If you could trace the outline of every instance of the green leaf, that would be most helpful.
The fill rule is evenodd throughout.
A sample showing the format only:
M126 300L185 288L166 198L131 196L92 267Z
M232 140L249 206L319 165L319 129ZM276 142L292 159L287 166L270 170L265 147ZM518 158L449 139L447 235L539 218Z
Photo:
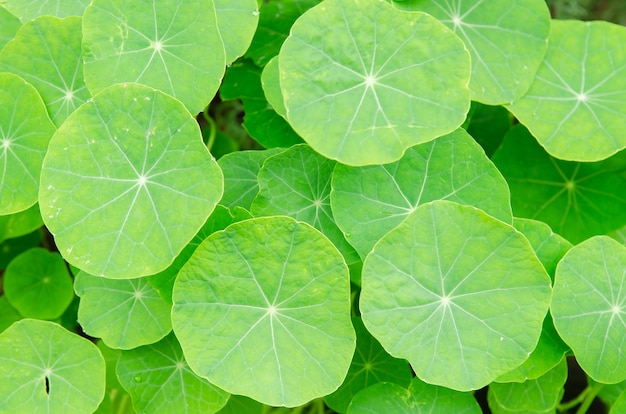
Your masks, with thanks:
M364 261L360 307L365 326L392 356L408 359L418 377L429 383L463 391L481 388L524 361L537 344L550 300L550 280L526 239L512 227L487 215L479 209L440 199L420 206L401 224L384 236Z
M341 386L334 392L323 399L329 407L340 413L347 413L349 405L354 396L361 390L379 382L391 382L407 388L411 382L412 374L407 361L394 358L387 354L378 341L367 331L360 318L355 317L352 320L357 336L356 350L346 378Z
M611 407L609 414L618 414L626 412L626 392L623 392Z
M102 341L98 341L97 346L104 358L106 369L106 390L104 399L94 414L134 414L135 410L133 409L130 395L125 390L119 382L116 373L116 366L122 351L107 347Z
M19 313L9 302L6 295L0 295L0 333L1 333L8 328L15 322L23 318Z
M500 148L491 158L507 180L511 191L511 203L514 215L543 221L549 225L558 233L573 243L577 243L592 236L614 230L626 224L626 197L624 191L626 187L626 150L602 162L586 163L559 160L549 155L536 141L524 127L520 125L510 130Z
M492 383L489 387L489 391L497 402L499 407L509 411L524 412L543 412L554 409L560 401L563 396L563 390L567 377L568 372L566 359L562 358L559 364L545 374L535 380L531 380L520 383L516 383L512 382L504 384L500 383Z
M93 275L114 278L130 278L157 273L167 268L204 223L222 195L222 173L203 143L197 123L181 103L161 92L138 84L118 84L106 89L70 116L53 137L44 161L39 198L45 223L55 237L58 248L68 262Z
M626 28L606 22L556 21L551 23L548 51L527 94L507 107L519 121L526 126L548 152L556 158L579 161L598 161L606 158L626 147L626 136L623 131L626 114L626 55L622 52L626 37Z
M288 217L254 218L239 222L211 235L203 242L180 272L174 287L172 316L174 331L181 344L188 362L194 372L230 393L245 395L268 405L298 406L334 391L345 378L355 347L355 334L349 319L350 309L349 276L347 267L340 253L329 240L311 226Z
M340 251L349 265L360 261L357 253L347 241L334 220L330 205L331 178L336 162L323 157L314 151L307 144L300 144L290 148L266 159L258 175L259 191L251 206L251 213L257 217L262 216L285 215L310 224L327 236Z
M8 239L19 237L30 233L43 226L43 223L38 203L23 211L9 215L0 216L0 241L4 241Z
M406 10L417 10L428 13L440 20L456 33L464 42L471 55L472 63L472 71L470 86L472 100L493 105L508 103L522 96L530 86L546 52L550 21L550 12L544 0L485 1L481 0L445 0L413 0L393 3L396 7Z
M284 101L280 84L280 80L278 64L278 57L274 57L264 66L261 76L261 80L264 93L267 100L277 114L286 119L286 109L284 105Z
M219 414L264 414L266 406L254 400L247 397L236 395L232 395L229 399L227 403L219 412Z
M233 152L224 156L218 160L218 164L222 170L224 175L224 194L219 203L229 208L233 208L239 206L248 209L250 208L253 200L258 192L258 185L257 176L263 163L267 158L284 150L279 148L275 148L261 151L254 150Z
M13 39L18 30L21 26L21 22L18 18L3 7L0 7L0 50L11 40Z
M117 365L117 373L120 382L132 397L133 405L138 412L147 413L214 413L220 410L227 402L229 394L209 383L206 379L198 377L187 365L180 346L172 333L157 343L122 352Z
M15 323L0 335L0 393L3 397L0 401L0 412L22 414L85 412L94 412L103 399L105 390L105 365L103 357L95 345L88 340L71 333L55 323L30 319L24 319Z
M258 5L256 0L213 0L216 14L218 30L222 39L225 52L225 64L231 63L244 54L250 45L258 24L259 16Z
M69 17L61 19L48 16L44 16L28 22L19 29L15 37L0 53L0 71L7 71L18 75L33 85L41 95L51 119L58 127L79 106L91 97L84 83L82 74L83 66L81 51L81 17Z
M469 109L469 92L467 88L470 72L469 54L458 37L428 14L398 11L385 2L370 0L326 0L303 15L295 22L279 53L280 81L289 122L297 133L319 153L347 165L363 165L389 163L398 160L409 147L451 132L462 124Z
M495 151L499 148L505 135L513 127L513 117L507 109L501 106L490 106L472 102L473 112L466 131L479 143L484 150L487 156L491 157Z
M42 232L38 230L19 237L3 241L0 244L0 269L5 269L11 260L27 250L31 248L39 246L42 238Z
M90 275L84 272L78 272L73 286L77 295L81 298L78 314L78 319L85 332L91 336L101 338L108 347L119 349L129 349L159 341L171 331L170 311L171 307L148 282L145 277L127 280L115 280Z
M36 89L21 78L9 73L0 73L0 207L0 215L6 215L16 213L27 209L36 203L39 186L39 177L44 156L50 139L56 130L49 118L43 102Z
M163 91L179 99L194 114L201 112L214 96L224 73L225 64L224 45L218 30L214 5L212 1L192 0L183 0L175 2L153 1L131 2L124 0L94 0L85 11L83 25L83 42L85 82L93 94L113 84L123 82L138 82Z
M615 383L626 379L626 357L624 353L624 339L626 335L626 290L624 289L626 261L626 248L608 236L595 236L575 246L567 252L557 267L551 309L556 329L565 342L570 346L579 364L588 375L596 381L606 383Z
M53 16L61 18L71 16L81 16L90 1L88 0L10 0L4 0L4 5L9 11L17 16L24 22L34 19L41 16Z
M33 248L21 254L11 261L7 267L4 276L4 292L12 306L16 308L22 316L41 319L54 319L60 317L70 304L73 298L72 282L62 257L57 253L40 248Z
M353 399L348 409L348 414L378 414L383 413L406 414L447 413L464 414L477 414L482 413L479 406L471 393L464 393L424 383L417 378L413 378L408 390L394 383L379 383L362 390Z
M445 199L481 208L489 214L506 222L511 222L508 187L504 179L495 167L486 157L479 145L464 131L460 129L434 141L410 148L398 162L385 165L361 167L351 167L338 164L333 174L331 197L331 205L336 222L345 233L348 240L363 259L383 235L399 224L421 204L438 199Z

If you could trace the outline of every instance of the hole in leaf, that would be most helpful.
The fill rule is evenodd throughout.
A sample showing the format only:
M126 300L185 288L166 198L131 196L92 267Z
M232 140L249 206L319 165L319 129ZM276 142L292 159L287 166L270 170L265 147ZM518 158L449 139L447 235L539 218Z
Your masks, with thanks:
M44 378L45 386L45 390L46 394L50 395L49 394L49 390L50 392L49 385L49 380L48 376L45 376Z

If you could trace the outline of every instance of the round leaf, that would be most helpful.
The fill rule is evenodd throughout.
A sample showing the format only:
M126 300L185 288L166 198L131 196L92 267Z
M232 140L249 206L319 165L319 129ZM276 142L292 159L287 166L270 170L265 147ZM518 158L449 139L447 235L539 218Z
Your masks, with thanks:
M284 100L282 95L282 91L280 87L280 78L278 64L278 57L274 57L267 63L263 69L261 77L262 85L267 100L276 113L283 117L286 117L286 109L284 105Z
M223 42L225 52L226 64L231 63L244 54L250 45L258 24L259 16L258 5L257 0L213 0L215 6L218 29Z
M58 17L77 16L81 16L90 0L43 0L6 0L3 5L5 7L23 21L31 20L41 16L54 16Z
M105 389L105 362L100 352L95 345L88 340L71 333L55 323L30 319L25 319L15 323L0 335L0 412L15 413L47 413L94 412L104 397Z
M22 316L41 319L54 319L60 317L72 301L73 297L72 281L62 257L58 253L50 252L41 248L32 248L21 254L10 262L4 275L4 291L11 305L17 309Z
M43 16L33 21L29 21L20 28L15 37L0 53L0 71L5 71L17 74L33 85L41 95L53 122L58 126L79 106L91 97L83 81L83 67L81 47L81 17L69 17L61 19L55 17Z
M78 313L78 321L86 333L93 337L101 338L108 347L120 349L129 349L159 341L171 331L170 306L149 283L146 278L141 278L126 280L114 280L90 275L84 272L79 272L76 277L74 287L77 295L81 297Z
M38 203L27 209L14 214L0 216L0 242L5 240L22 236L32 232L37 229L43 226L43 223Z
M0 215L6 215L16 213L27 209L36 203L39 186L39 179L42 163L50 140L56 129L48 117L46 109L36 89L19 77L9 73L0 73L0 211Z
M348 369L355 347L355 334L350 321L349 272L341 255L328 239L308 224L286 217L268 217L241 221L211 235L200 245L180 272L174 286L172 315L174 331L180 342L190 367L200 376L229 392L248 396L267 405L297 406L334 391L342 382Z
M626 379L626 357L624 344L626 336L626 291L623 287L626 279L626 248L608 236L595 236L570 249L557 266L551 308L555 326L561 337L571 348L579 364L591 378L599 382L608 383L615 383Z
M418 377L429 383L463 391L481 388L501 375L521 364L530 354L537 344L550 299L550 280L526 239L512 227L487 215L479 209L442 200L421 205L401 224L382 238L367 257L363 268L360 307L365 325L391 355L408 359Z
M462 124L469 109L469 91L467 87L470 73L469 54L460 39L429 14L398 11L385 2L366 0L326 0L301 16L295 23L279 54L280 81L289 122L300 136L322 155L348 165L363 165L389 163L398 160L407 148L453 131Z
M176 2L156 1L94 0L85 11L83 22L83 45L85 65L84 70L87 86L94 94L110 85L121 82L138 82L161 90L179 99L194 114L200 113L216 93L223 75L225 66L224 44L217 28L216 14L213 1L193 0L183 0Z
M115 278L130 278L157 273L167 268L205 222L222 194L222 173L202 142L198 124L181 103L163 93L139 84L117 84L105 90L70 116L53 137L44 161L39 198L44 222L54 235L58 248L68 262L93 275Z
M626 147L626 136L623 131L626 114L626 56L623 52L623 46L626 42L626 28L606 22L556 21L551 22L548 51L528 92L508 107L519 121L526 126L548 152L556 158L579 161L598 161L606 158Z

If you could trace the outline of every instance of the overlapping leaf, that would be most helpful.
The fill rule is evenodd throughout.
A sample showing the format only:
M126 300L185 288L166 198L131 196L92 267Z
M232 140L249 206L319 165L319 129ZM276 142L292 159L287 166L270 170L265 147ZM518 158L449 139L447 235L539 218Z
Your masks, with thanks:
M225 60L226 64L230 64L245 53L249 46L256 31L259 18L258 4L256 0L213 0L215 7L218 29L223 42L225 53ZM237 21L237 25L232 23Z
M36 0L4 0L4 5L7 9L17 16L24 22L34 19L41 16L53 16L61 18L71 16L81 16L89 2L89 0Z

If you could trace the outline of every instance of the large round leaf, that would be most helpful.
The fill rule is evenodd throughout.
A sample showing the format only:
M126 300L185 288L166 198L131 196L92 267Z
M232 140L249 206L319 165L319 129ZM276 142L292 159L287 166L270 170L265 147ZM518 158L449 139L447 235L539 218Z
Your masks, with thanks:
M0 403L0 413L25 413L32 414L81 412L82 413L94 412L104 397L105 389L105 362L97 347L88 340L71 333L55 323L30 319L25 319L15 323L0 335Z
M42 163L49 141L56 129L50 120L41 98L35 88L21 78L9 73L1 73L0 79L0 215L7 215L26 210L37 202L37 197L39 186L39 179Z
M623 51L623 46L626 42L626 28L606 22L556 21L551 22L548 51L531 87L523 97L511 104L509 108L520 122L526 126L551 155L556 158L580 161L596 161L604 159L626 147L626 135L624 131L624 120L626 116L626 55Z
M326 237L309 225L287 217L269 217L241 221L211 235L200 245L180 272L174 286L172 317L174 331L180 342L190 367L200 376L229 392L249 396L268 405L298 406L334 391L342 382L348 369L355 347L355 334L350 321L349 272L341 255Z
M408 359L417 375L426 382L464 391L481 388L502 374L521 364L530 354L537 344L550 300L550 280L527 240L512 227L487 215L479 209L440 199L420 206L406 220L379 241L364 262L360 306L366 327L391 355Z
M213 1L196 0L160 1L95 0L86 8L83 20L83 45L85 65L84 69L87 86L94 94L106 87L119 82L139 82L161 90L181 100L192 113L197 114L208 104L218 89L225 67L224 45L217 27L216 13Z
M465 0L446 1L436 0L415 0L411 1L398 1L393 3L397 8L423 11L437 18L454 31L465 43L471 55L472 61L472 73L470 83L470 88L473 100L493 105L509 103L523 95L529 88L547 49L547 41L550 25L550 12L544 0L515 0L499 1Z
M81 16L89 2L89 0L27 0L6 0L4 6L23 21L31 20L41 16L54 16L58 17L77 16Z
M571 347L578 362L588 375L598 382L615 383L626 379L626 290L624 286L626 279L626 247L607 236L595 236L570 249L557 266L551 311L556 329L565 342Z
M259 19L258 5L257 0L213 0L215 6L218 29L223 42L225 52L226 64L230 64L245 53L249 46L256 30Z
M39 198L45 223L53 234L60 251L68 262L93 275L115 278L130 278L157 273L167 267L201 227L222 195L222 173L202 142L198 125L182 104L166 94L139 84L117 84L107 89L72 114L52 138L43 165Z
M327 157L349 165L363 165L387 163L398 160L407 148L453 131L463 123L469 108L469 93L468 86L470 71L469 54L460 39L433 17L423 13L398 11L387 3L375 0L326 0L301 16L295 23L279 54L280 81L288 119L294 130L317 151Z

